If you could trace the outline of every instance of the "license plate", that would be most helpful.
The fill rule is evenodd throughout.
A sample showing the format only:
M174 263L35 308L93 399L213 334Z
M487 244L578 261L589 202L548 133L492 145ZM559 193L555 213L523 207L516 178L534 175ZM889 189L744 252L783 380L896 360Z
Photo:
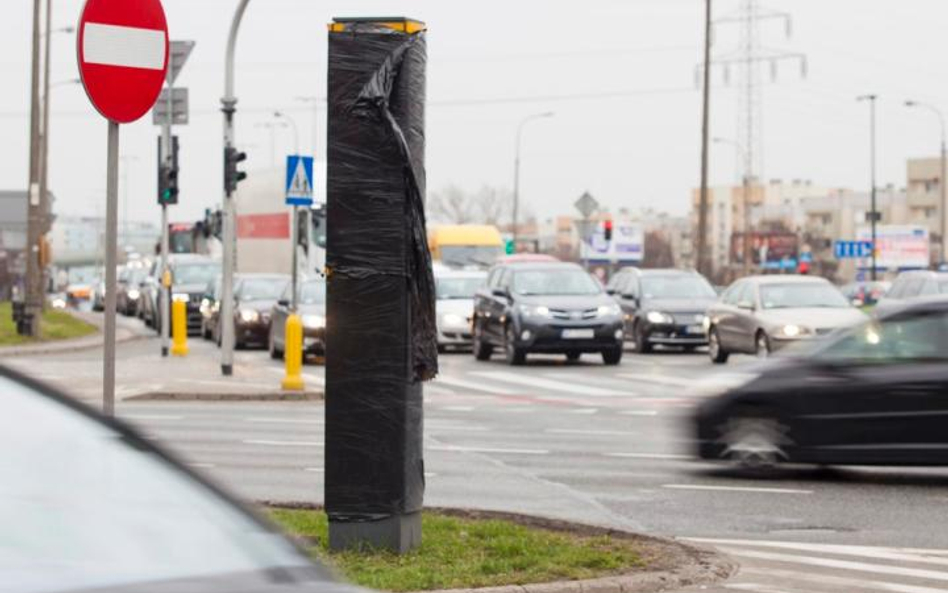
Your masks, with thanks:
M594 338L594 329L588 328L590 329L564 329L562 332L562 339L590 339Z
M704 334L704 330L703 325L691 325L686 328L686 332L689 334L693 334L697 335L700 334Z

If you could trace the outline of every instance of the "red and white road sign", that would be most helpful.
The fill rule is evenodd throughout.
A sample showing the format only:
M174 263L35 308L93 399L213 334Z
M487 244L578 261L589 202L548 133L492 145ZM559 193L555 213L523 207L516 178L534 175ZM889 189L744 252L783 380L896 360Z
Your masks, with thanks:
M139 119L151 109L159 95L164 81L169 60L169 44L166 18L160 0L86 0L78 27L77 51L80 74L87 94L94 106L105 118L117 123L128 123Z

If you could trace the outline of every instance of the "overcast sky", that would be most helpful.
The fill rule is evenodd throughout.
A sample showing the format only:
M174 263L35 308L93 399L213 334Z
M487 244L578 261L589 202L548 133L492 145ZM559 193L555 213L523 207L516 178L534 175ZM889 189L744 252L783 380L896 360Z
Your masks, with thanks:
M564 0L455 2L443 0L252 0L239 36L237 62L237 142L250 153L249 169L266 168L295 148L292 129L268 129L274 109L286 110L297 123L301 151L313 150L313 107L297 97L326 97L326 24L335 16L407 15L426 21L429 27L427 161L429 192L451 183L474 190L483 185L511 187L516 123L531 113L553 110L556 117L531 123L524 135L521 192L534 213L544 217L572 212L572 202L586 189L609 207L652 207L684 214L699 176L700 95L694 84L694 66L700 59L703 7L701 0ZM763 24L760 35L765 45L807 53L810 71L804 80L795 67L782 68L777 81L764 86L764 177L811 180L817 184L865 189L868 184L868 106L854 102L857 94L879 93L879 182L905 185L905 158L938 153L938 134L935 116L901 106L907 96L948 108L948 36L944 35L948 6L944 0L769 0L762 5L793 14L793 37L786 39L780 26ZM181 204L172 210L172 220L193 220L221 201L221 116L219 111L225 40L236 0L164 0L172 38L196 40L196 48L176 84L190 88L191 123L176 130L181 140ZM93 110L80 86L62 85L52 90L50 175L59 213L104 213L106 122ZM27 182L31 0L4 0L0 28L0 189L25 189ZM121 129L130 218L156 220L156 129L149 116ZM712 98L712 135L735 137L737 89L716 78ZM52 82L77 78L74 37L57 33L53 42ZM711 183L722 184L736 180L734 148L712 146ZM82 0L54 0L54 26L75 25ZM739 30L732 26L717 29L715 51L721 53L737 44ZM739 0L715 0L716 16L735 11ZM319 106L317 148L324 147L325 109Z

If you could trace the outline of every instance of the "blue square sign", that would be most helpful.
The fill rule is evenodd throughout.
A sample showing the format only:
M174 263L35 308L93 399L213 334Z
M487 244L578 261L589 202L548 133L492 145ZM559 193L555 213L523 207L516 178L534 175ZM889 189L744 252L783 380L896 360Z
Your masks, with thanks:
M294 155L287 156L285 204L289 205L310 206L313 202L313 157Z

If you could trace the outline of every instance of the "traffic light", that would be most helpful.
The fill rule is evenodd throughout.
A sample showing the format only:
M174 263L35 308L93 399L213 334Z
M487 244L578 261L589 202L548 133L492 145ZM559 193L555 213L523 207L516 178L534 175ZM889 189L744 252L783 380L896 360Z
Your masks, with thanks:
M326 243L327 228L326 221L326 206L322 204L311 209L311 218L313 242L320 248L326 248Z
M610 219L606 219L603 224L604 238L606 242L611 241L613 233L613 221Z
M165 162L162 153L162 145L161 138L159 138L159 149L158 153L159 157L158 168L158 203L161 205L170 205L177 204L179 191L178 182L178 174L179 170L178 157L178 149L179 145L177 136L172 136L172 144L170 164Z
M236 191L238 183L247 177L246 173L237 169L237 164L247 159L246 153L242 152L231 146L227 146L224 150L224 182L225 192L229 195Z

